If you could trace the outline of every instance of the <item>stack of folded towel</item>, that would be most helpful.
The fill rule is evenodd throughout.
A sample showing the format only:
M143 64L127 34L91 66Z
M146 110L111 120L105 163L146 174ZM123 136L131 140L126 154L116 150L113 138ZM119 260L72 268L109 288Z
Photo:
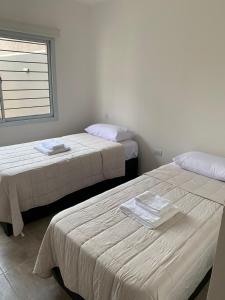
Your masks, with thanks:
M148 227L152 229L159 226L173 217L178 213L178 209L168 200L164 198L157 195L156 196L152 194L148 191L141 194L134 198L126 202L120 206L121 211L127 215L135 219L143 225Z
M69 151L71 148L67 146L61 141L58 139L50 139L52 140L47 140L35 146L34 148L44 154L48 155L52 155L64 152Z

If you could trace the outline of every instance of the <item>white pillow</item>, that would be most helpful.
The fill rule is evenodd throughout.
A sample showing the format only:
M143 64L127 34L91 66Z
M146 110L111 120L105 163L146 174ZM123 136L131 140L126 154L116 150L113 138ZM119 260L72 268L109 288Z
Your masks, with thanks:
M86 132L92 135L98 136L111 141L118 142L130 139L132 139L134 135L131 131L124 127L108 124L95 124L85 128L85 130Z
M199 174L205 176L215 179L223 181L225 181L225 158L201 152L188 152L174 158L173 161L177 164L182 168Z

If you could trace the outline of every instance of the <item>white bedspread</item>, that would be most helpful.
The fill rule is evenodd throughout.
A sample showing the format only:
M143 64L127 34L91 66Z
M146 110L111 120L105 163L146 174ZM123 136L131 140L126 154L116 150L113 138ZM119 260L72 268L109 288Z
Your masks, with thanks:
M44 237L33 272L42 277L51 276L51 268L59 266L65 285L72 291L79 294L86 300L185 300L189 297L211 267L213 263L223 207L225 200L224 183L209 179L180 169L169 165L143 175L136 179L62 212L53 218ZM182 212L155 230L148 229L122 213L119 208L121 204L147 190L169 199Z
M118 143L111 142L97 137L92 136L86 133L71 135L60 138L65 144L72 148L70 151L51 156L47 156L34 149L34 146L40 143L40 141L10 146L0 148L0 221L5 222L12 223L14 235L18 235L23 230L23 221L21 216L21 212L26 211L32 208L48 204L57 200L68 194L106 179L110 179L115 177L124 176L125 172L125 158L123 146Z

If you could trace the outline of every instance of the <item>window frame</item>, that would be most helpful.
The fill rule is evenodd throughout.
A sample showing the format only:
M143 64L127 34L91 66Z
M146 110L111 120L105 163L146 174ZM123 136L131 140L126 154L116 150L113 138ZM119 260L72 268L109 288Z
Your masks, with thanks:
M47 47L48 74L49 90L50 110L50 114L24 116L20 117L14 117L6 119L0 119L0 126L6 126L17 125L34 122L39 122L52 121L58 119L57 93L56 80L56 70L55 47L55 38L46 36L42 36L37 34L31 34L11 31L5 30L0 30L0 36L5 38L21 40L40 43L45 43ZM4 100L2 95L0 94L1 99L0 100L0 105L3 105L3 118L4 116ZM1 106L0 109L1 111Z

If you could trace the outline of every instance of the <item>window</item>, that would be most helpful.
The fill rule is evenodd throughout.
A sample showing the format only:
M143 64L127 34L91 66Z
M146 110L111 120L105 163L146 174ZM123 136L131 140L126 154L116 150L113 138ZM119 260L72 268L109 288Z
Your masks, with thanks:
M9 33L4 33L0 31L0 123L4 123L14 121L30 119L34 119L54 117L54 104L55 98L54 94L55 86L53 72L53 40L25 35Z

